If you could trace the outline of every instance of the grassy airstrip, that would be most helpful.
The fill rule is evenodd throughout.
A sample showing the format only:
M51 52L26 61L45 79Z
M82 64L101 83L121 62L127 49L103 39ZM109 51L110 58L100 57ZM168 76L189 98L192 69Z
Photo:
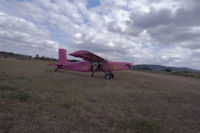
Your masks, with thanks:
M66 71L53 72L53 68L46 65L50 62L37 60L22 60L11 58L0 58L0 133L42 133L46 132L51 133L116 133L174 133L196 133L200 132L200 79L196 78L172 75L163 73L154 73L134 71L129 71L115 72L115 79L109 81L104 79L104 73L95 74L94 78L90 78L90 73L85 73Z

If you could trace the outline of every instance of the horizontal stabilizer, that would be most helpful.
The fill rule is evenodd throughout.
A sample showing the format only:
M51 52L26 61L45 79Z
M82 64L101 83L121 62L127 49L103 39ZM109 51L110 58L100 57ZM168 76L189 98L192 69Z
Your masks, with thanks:
M55 63L49 63L48 66L57 66L59 64Z

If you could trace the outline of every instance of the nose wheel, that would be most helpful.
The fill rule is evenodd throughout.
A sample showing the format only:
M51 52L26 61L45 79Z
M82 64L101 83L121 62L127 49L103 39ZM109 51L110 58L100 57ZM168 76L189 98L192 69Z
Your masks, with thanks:
M108 80L113 79L114 78L114 74L110 72L107 72L105 75L105 79Z

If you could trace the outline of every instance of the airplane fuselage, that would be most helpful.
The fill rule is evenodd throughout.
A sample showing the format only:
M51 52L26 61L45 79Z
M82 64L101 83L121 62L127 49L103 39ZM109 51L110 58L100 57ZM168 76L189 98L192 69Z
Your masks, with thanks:
M92 62L88 61L78 61L80 62L75 62L71 63L69 62L62 64L61 63L58 67L58 69L60 69L75 71L88 72L92 72L91 67ZM106 62L102 62L102 66L101 64L102 67L103 71L107 72L114 71L126 70L130 69L131 65L130 63L120 62L111 62L107 61L109 62L104 63ZM102 71L102 70L98 70L98 71Z
M114 71L127 70L131 68L132 65L130 63L124 62L114 62L108 61L99 56L92 53L88 51L84 50L77 51L69 54L72 56L77 57L84 59L84 61L72 62L67 62L66 53L66 49L59 49L59 63L51 63L47 65L52 66L57 66L57 68L53 71L57 71L60 69L75 71L84 72L92 72L92 74L91 76L93 77L95 72L104 72L105 74L105 79L109 80L114 78L114 74L111 72Z

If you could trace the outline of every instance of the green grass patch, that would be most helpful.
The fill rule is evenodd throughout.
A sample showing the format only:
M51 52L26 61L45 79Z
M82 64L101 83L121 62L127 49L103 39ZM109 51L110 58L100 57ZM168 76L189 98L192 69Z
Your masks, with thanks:
M24 80L26 78L23 76L16 76L15 79L20 80Z
M17 89L17 88L5 85L4 86L0 86L0 91L16 91Z
M23 91L17 91L10 94L10 96L11 99L16 99L20 101L26 101L31 98L30 94L27 93Z
M124 121L124 125L126 129L130 129L132 131L136 133L167 133L166 129L157 121L153 120L139 118L135 119L137 118L129 120Z
M60 106L66 109L71 109L73 105L73 103L69 101L66 101L62 103L61 102Z
M181 72L183 73L179 72L173 72L172 75L184 76L185 77L198 78L199 80L200 76L200 73L187 73Z

